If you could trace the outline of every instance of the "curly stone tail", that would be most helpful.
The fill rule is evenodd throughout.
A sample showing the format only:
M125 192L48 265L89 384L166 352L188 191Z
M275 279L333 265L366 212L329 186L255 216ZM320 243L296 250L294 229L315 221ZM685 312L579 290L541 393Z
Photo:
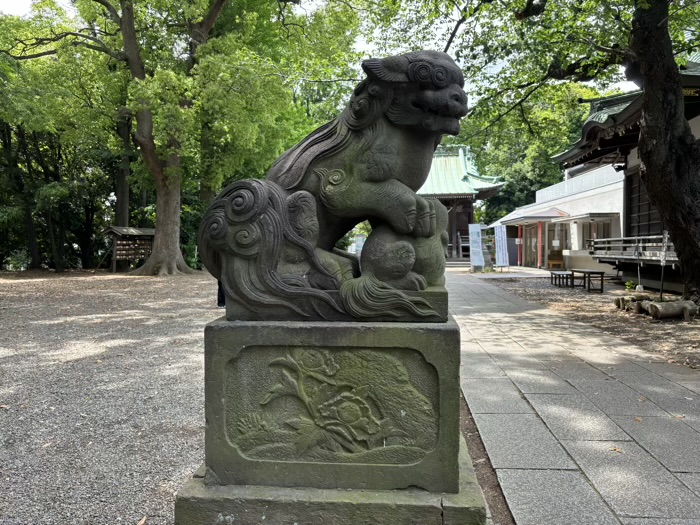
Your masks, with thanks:
M404 316L407 312L416 317L425 318L439 315L424 299L411 297L379 280L374 276L370 274L346 281L341 286L339 292L344 307L353 316L362 318L381 317L392 317L396 318Z

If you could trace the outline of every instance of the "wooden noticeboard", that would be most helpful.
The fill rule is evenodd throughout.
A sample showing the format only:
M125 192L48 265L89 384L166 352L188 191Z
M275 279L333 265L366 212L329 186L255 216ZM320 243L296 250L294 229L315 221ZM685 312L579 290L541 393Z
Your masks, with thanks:
M112 226L102 233L113 237L112 270L115 273L118 260L136 261L148 258L151 254L155 229L151 228L137 228Z

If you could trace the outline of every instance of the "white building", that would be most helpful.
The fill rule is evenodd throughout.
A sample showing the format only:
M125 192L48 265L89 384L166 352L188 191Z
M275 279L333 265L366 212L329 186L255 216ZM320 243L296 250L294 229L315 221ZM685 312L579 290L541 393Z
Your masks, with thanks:
M536 203L517 209L495 223L511 226L511 236L517 237L519 265L546 268L560 267L617 270L630 277L641 274L645 285L657 286L662 260L668 265L666 276L671 280L678 277L678 260L671 241L664 250L663 235L665 227L658 212L651 203L640 177L640 162L637 148L642 105L642 91L591 100L591 113L583 127L580 140L552 159L566 168L566 180L537 192ZM700 52L689 57L681 74L685 98L685 115L695 136L700 138Z
M609 166L604 166L589 170L573 169L566 171L566 180L536 192L536 203L519 208L497 221L492 226L500 224L517 228L518 262L522 266L546 268L595 268L599 266L592 258L586 244L587 239L607 238L621 235L622 226L624 174ZM599 265L603 269L610 269L610 265Z

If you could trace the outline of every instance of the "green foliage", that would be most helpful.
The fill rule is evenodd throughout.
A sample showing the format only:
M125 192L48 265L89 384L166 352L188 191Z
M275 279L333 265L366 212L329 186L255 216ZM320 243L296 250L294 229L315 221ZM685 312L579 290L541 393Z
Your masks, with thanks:
M447 49L463 67L472 108L459 141L470 145L482 174L504 177L506 184L497 197L490 199L483 211L485 221L489 222L518 206L533 202L536 189L560 181L559 169L550 162L549 157L580 137L576 136L588 108L577 104L575 99L595 97L595 91L581 85L561 83L595 80L597 90L606 90L613 83L624 79L623 70L631 81L639 78L629 47L634 10L648 8L648 3L635 0L612 2L601 0L563 0L540 2L521 0L457 2L450 0L382 1L380 8L367 10L369 24L385 28L371 32L370 41L383 52L421 48ZM700 2L670 3L669 32L679 64L683 62L684 54L700 49ZM537 5L545 7L536 17ZM366 0L367 7L377 3Z
M636 289L637 284L633 281L629 281L625 282L625 290L630 291L632 291Z
M566 149L569 144L580 138L580 129L588 114L588 105L578 103L579 98L593 98L600 95L595 89L577 84L561 84L544 87L523 104L520 112L507 115L494 123L497 116L485 111L476 114L465 122L460 140L469 145L480 174L499 177L506 183L497 195L489 199L479 210L478 221L489 224L518 207L534 202L536 191L562 180L562 170L551 161L551 156Z
M125 144L117 132L117 119L127 107L133 122L128 132L135 133L135 114L147 107L153 119L153 135L158 156L176 158L167 174L180 180L182 190L181 243L189 263L196 267L196 230L206 202L201 200L204 190L216 192L230 180L262 176L278 155L334 114L354 83L334 80L358 76L347 66L358 58L353 49L360 22L358 13L343 3L321 2L301 9L271 0L246 0L227 2L207 41L192 51L189 32L193 23L203 19L213 2L198 0L186 3L164 0L134 2L135 25L146 78L136 79L123 60L124 38L102 5L94 0L74 0L77 17L69 16L56 0L35 1L30 17L0 16L0 68L0 125L7 125L9 131L0 151L0 266L22 258L33 242L40 253L33 263L57 268L93 264L107 242L98 233L114 221L116 179L126 163L130 177L132 225L153 226L155 219L153 175L134 143ZM8 55L37 57L18 62Z

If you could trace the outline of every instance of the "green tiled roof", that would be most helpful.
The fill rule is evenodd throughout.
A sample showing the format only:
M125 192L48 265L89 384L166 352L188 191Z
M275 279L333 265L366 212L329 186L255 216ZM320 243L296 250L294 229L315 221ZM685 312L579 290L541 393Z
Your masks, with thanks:
M624 102L610 106L600 110L593 113L588 117L587 122L594 121L600 123L604 123L612 116L619 114L631 104L633 100L628 101Z
M455 152L447 152L439 150L435 154L427 180L417 193L423 196L469 196L476 197L482 191L497 188L503 185L494 177L484 177L479 175L471 156L466 148L460 148Z

